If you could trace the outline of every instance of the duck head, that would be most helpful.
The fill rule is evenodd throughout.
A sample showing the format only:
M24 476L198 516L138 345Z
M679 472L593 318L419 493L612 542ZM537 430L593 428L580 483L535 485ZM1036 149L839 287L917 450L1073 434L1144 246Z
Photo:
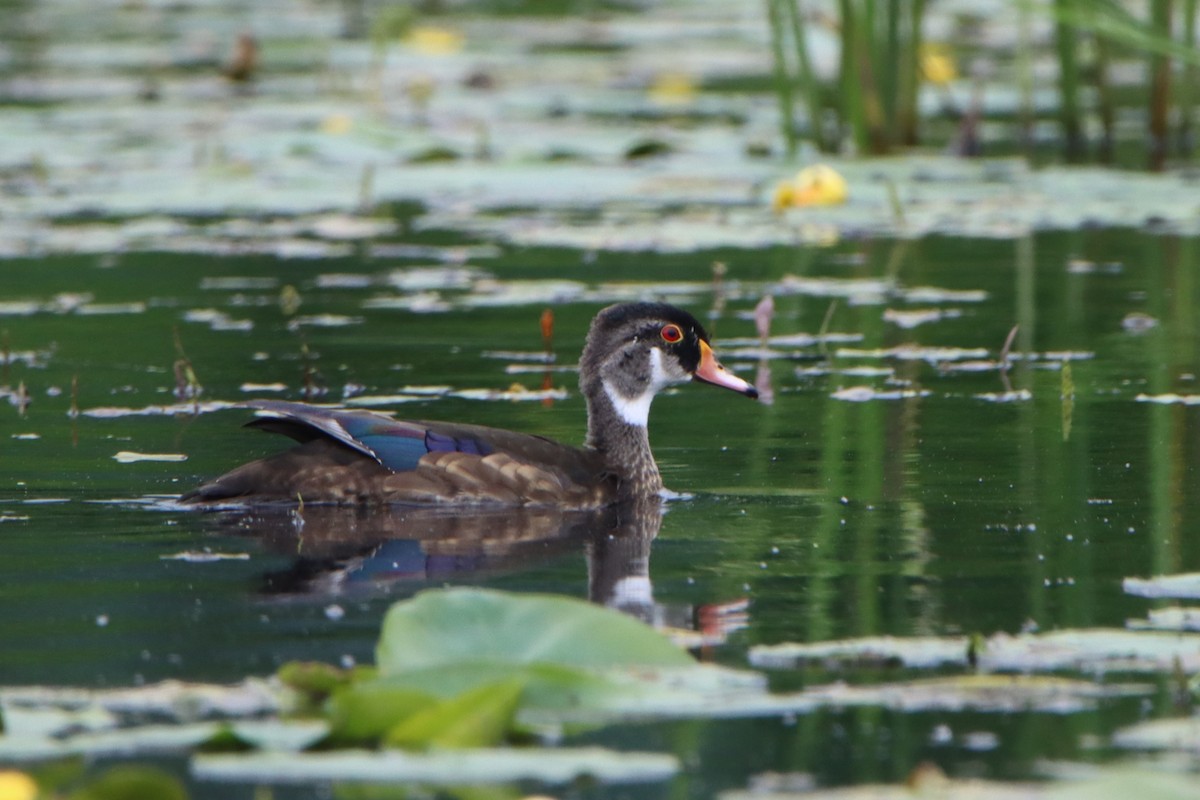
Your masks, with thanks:
M652 400L659 391L672 384L695 380L727 388L753 398L759 394L753 386L725 369L716 359L703 326L690 314L671 305L659 303L628 303L611 306L601 311L592 323L580 364L580 386L594 418L603 400L607 400L619 422L645 429Z

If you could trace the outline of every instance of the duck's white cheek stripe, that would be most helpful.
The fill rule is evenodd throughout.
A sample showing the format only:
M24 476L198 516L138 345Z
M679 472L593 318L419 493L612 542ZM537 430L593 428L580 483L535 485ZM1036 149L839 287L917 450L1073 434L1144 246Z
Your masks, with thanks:
M666 374L662 362L662 351L657 348L651 348L650 353L651 383L642 394L632 398L623 396L608 380L603 381L603 386L614 408L623 421L630 425L644 427L648 426L648 417L651 403L656 393L672 381Z

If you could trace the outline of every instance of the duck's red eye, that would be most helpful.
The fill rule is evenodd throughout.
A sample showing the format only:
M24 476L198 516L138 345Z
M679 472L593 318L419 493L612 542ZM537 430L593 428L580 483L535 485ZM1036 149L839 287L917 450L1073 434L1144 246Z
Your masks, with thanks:
M677 343L684 337L679 326L674 324L668 324L661 329L661 338L668 343Z

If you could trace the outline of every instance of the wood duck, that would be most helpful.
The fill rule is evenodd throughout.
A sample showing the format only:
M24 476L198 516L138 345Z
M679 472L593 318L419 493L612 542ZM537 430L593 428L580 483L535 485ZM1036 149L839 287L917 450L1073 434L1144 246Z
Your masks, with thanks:
M263 400L245 404L259 415L246 426L286 435L300 443L294 448L239 467L183 495L181 502L201 504L322 503L350 504L395 503L428 505L553 506L584 509L660 496L664 487L648 443L647 424L651 400L665 386L692 379L724 387L755 399L756 389L718 364L703 326L689 313L662 303L628 303L607 307L592 321L580 363L579 385L587 404L588 428L585 446L577 449L539 436L468 424L436 421L401 421L370 411L338 410L290 402Z

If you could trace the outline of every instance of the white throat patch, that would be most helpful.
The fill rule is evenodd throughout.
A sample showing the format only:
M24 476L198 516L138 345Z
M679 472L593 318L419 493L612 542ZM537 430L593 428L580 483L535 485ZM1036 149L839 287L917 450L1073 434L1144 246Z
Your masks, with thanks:
M631 398L623 396L608 379L603 381L604 389L619 417L627 424L640 427L647 427L651 402L658 391L673 382L663 368L661 349L650 348L651 382L642 394Z

